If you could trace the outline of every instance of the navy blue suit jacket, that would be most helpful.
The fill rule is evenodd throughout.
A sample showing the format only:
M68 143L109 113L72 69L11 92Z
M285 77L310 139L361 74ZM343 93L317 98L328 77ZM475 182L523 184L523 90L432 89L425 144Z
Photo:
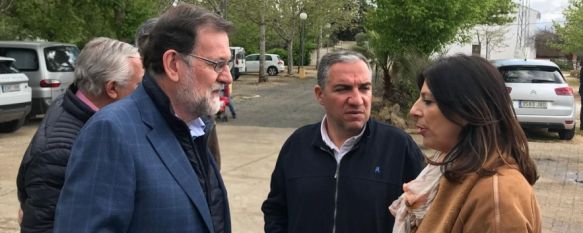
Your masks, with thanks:
M66 173L65 183L57 207L54 232L206 232L210 233L214 232L209 208L196 174L174 134L142 86L140 86L132 95L106 107L95 114L84 127L73 147ZM230 232L230 222L226 190L215 163L210 157L212 171L217 175L225 198L225 211L226 232Z

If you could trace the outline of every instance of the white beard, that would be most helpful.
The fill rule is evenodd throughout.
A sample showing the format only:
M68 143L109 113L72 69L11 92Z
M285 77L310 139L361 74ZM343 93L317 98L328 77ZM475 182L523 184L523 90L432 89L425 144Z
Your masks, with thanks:
M212 103L210 103L209 106L211 106L209 110L209 115L215 115L219 111L221 106L221 102L219 98L218 97L208 101Z

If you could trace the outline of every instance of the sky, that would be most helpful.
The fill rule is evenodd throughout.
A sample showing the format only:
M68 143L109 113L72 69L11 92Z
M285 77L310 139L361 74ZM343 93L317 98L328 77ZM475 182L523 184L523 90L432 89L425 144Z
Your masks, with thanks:
M562 13L563 10L568 7L570 1L566 0L530 0L530 8L540 12L541 14L541 18L537 27L540 28L546 28L544 27L550 28L552 25L552 21L564 22L564 17ZM522 2L516 0L514 2Z

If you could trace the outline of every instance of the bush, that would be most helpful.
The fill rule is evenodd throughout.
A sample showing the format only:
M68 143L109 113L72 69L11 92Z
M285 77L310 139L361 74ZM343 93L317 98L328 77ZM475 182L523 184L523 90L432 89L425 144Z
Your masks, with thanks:
M555 59L550 59L550 60L558 65L561 70L573 70L573 65L572 61L569 60L564 58L553 58Z
M280 48L272 48L274 49L270 49L265 53L273 54L277 54L283 60L287 62L287 50Z
M357 34L356 33L355 38L357 46L364 47L366 43L368 40L368 35L366 33L362 32L361 32Z
M310 52L318 47L317 46L315 43L307 42L305 42L304 46L304 64L302 65L309 65L311 60ZM299 66L300 60L301 46L302 45L298 43L293 49L293 54L294 64Z
M402 110L408 110L413 104L419 96L419 90L417 86L417 76L425 67L431 63L430 59L428 57L412 52L406 53L406 55L394 58L393 68L396 69L396 77L392 77L392 86L393 90L390 90L391 95L389 101L400 104Z

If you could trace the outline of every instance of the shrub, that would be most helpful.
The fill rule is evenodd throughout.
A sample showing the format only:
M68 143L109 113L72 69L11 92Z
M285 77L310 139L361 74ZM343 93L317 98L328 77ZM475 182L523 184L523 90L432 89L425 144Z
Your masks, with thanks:
M273 54L277 54L283 60L287 62L287 50L280 48L272 48L274 49L270 49L265 53Z

